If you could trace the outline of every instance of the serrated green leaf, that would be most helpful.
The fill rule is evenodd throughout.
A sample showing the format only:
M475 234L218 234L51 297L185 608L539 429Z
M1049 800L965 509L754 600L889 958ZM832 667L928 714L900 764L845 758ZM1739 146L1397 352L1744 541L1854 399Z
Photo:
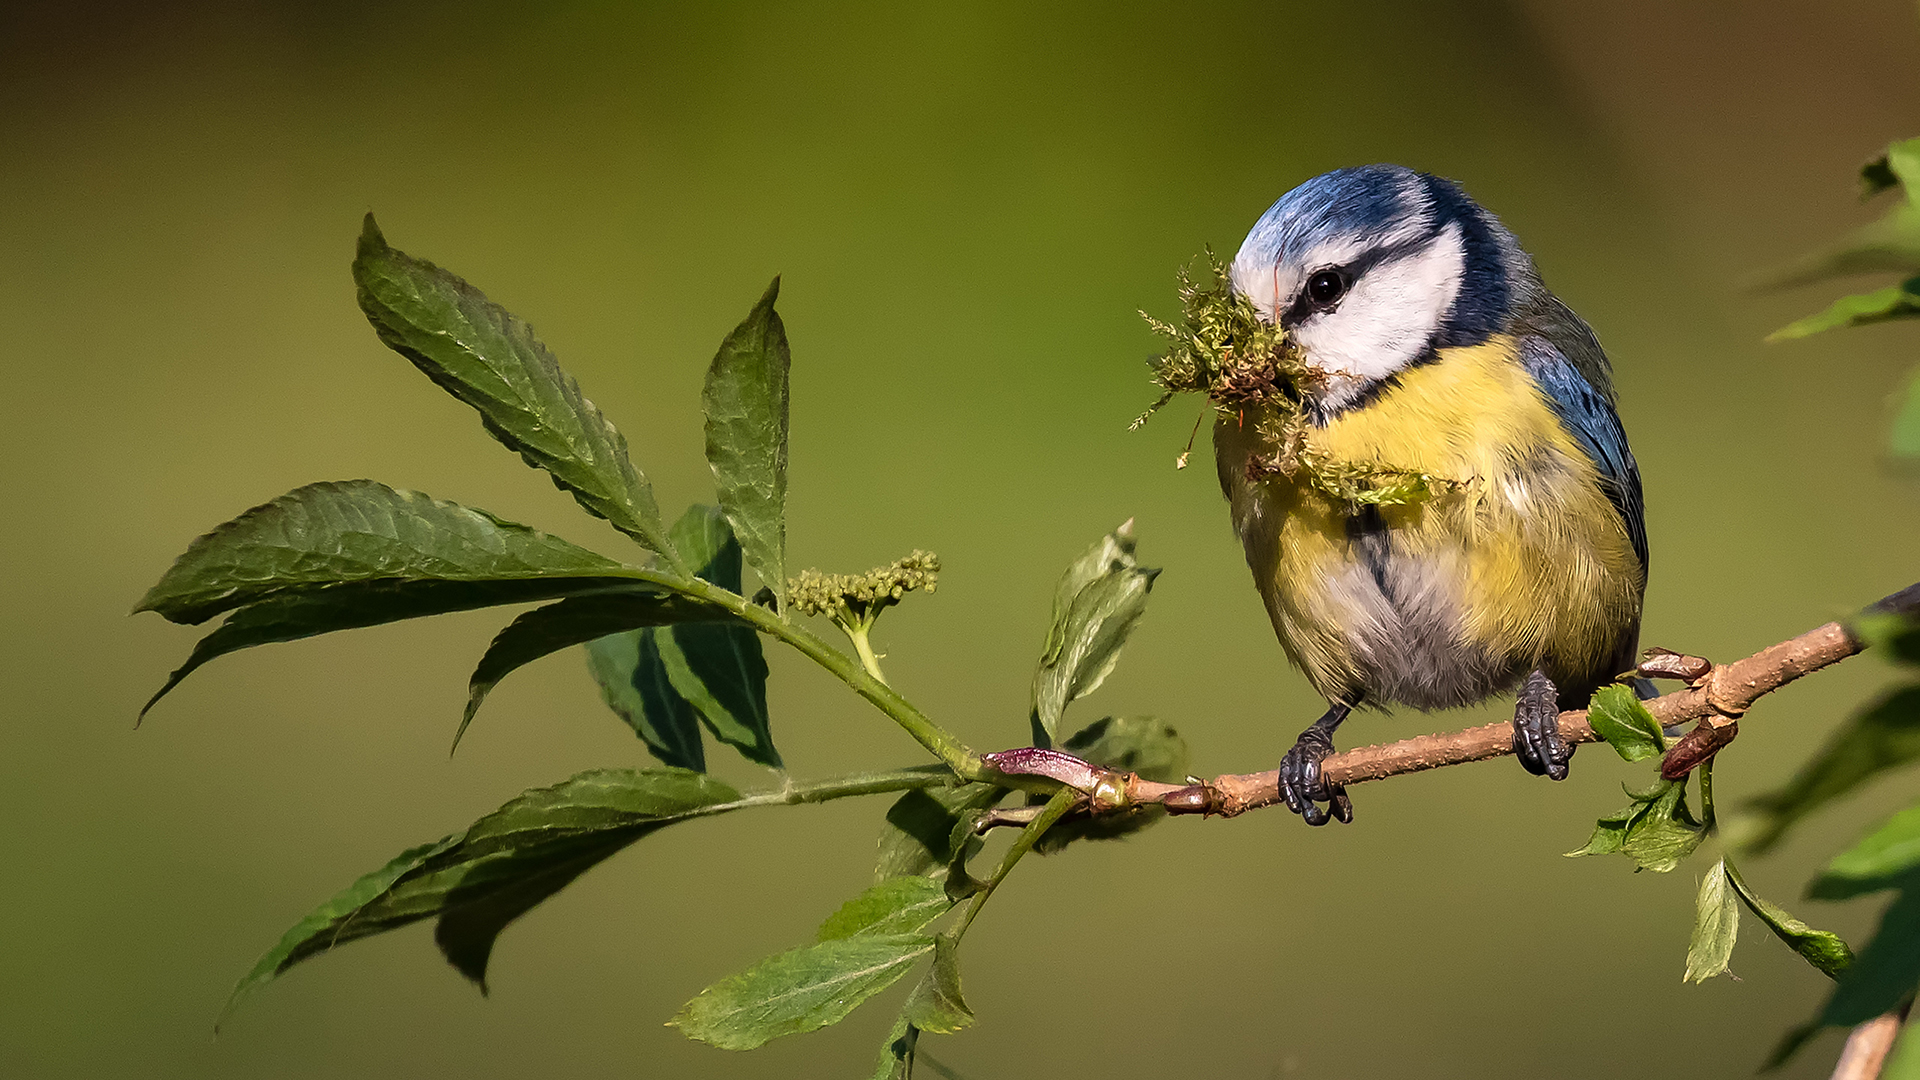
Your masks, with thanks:
M957 944L945 935L936 936L933 965L910 995L902 1011L902 1016L908 1023L922 1031L944 1034L955 1033L971 1025L975 1018L963 998L957 959Z
M1920 685L1909 685L1889 693L1872 706L1848 720L1781 790L1755 798L1751 804L1760 814L1747 848L1762 853L1780 840L1793 825L1822 806L1845 795L1871 779L1920 759Z
M1631 687L1615 684L1600 688L1591 699L1588 715L1591 726L1626 761L1633 762L1663 754L1666 746L1663 732L1658 722L1640 701Z
M697 713L689 702L672 689L659 654L655 628L644 628L597 639L586 644L589 668L608 706L632 728L656 758L666 765L705 771L704 750Z
M1683 981L1699 983L1725 972L1737 937L1739 916L1735 893L1723 861L1715 864L1703 878L1696 898L1696 919L1690 939Z
M653 588L628 587L571 597L520 615L495 637L470 678L468 702L454 741L456 747L490 691L508 674L534 660L560 650L634 628L696 622L711 622L736 619L726 609L679 594ZM662 659L671 677L671 668L662 649Z
M1180 783L1186 778L1190 767L1190 751L1183 737L1170 725L1154 717L1138 716L1130 717L1106 717L1078 731L1062 744L1062 749L1092 763L1135 774L1158 783ZM1036 852L1051 854L1076 841L1118 839L1132 834L1165 818L1165 809L1156 805L1118 813L1066 819L1049 829L1035 845Z
M916 1053L919 1031L902 1016L895 1021L886 1036L872 1080L911 1080Z
M915 934L953 907L940 883L921 875L895 877L881 881L847 902L823 923L816 934L819 941L838 940L864 934Z
M217 657L259 645L292 641L338 631L361 628L403 620L521 602L549 600L575 593L604 590L610 583L596 579L531 579L495 582L425 581L402 582L380 581L347 584L305 593L290 593L259 601L231 613L219 626L199 640L185 662L175 670L141 710L142 716L194 671Z
M1913 806L1897 813L1846 851L1834 857L1825 870L1809 887L1809 896L1819 899L1833 900L1846 899L1894 887L1920 868L1920 806Z
M656 637L662 668L674 692L688 702L715 737L739 750L749 760L778 769L783 762L771 739L766 693L768 670L758 633L745 623L690 622L659 633ZM724 514L717 508L695 504L675 523L672 538L704 580L736 594L742 589L742 551Z
M1781 341L1801 338L1832 329L1870 324L1904 318L1920 317L1920 277L1868 293L1843 296L1819 313L1800 319L1768 335L1767 341Z
M427 918L442 919L435 938L450 962L484 989L486 964L494 939L507 924L599 862L652 831L740 800L739 792L701 773L677 770L594 770L547 788L529 790L457 835L411 850L319 906L281 939L237 986L227 1008L295 964L343 944Z
M1098 688L1115 666L1120 653L1144 612L1158 570L1137 565L1131 520L1110 533L1070 565L1056 588L1053 616L1032 687L1032 719L1035 744L1050 747L1066 705Z
M785 615L787 575L784 568L785 506L787 482L790 356L784 326L775 308L780 283L777 276L745 320L726 337L708 369L703 394L706 423L706 454L716 480L719 499L748 563L777 598L779 611Z
M1570 857L1620 852L1634 860L1639 870L1669 872L1705 839L1707 831L1704 825L1693 818L1687 807L1685 795L1686 780L1661 780L1641 793L1626 789L1632 802L1628 807L1598 820L1593 835L1584 849L1566 853Z
M1830 977L1837 977L1853 960L1853 954L1843 939L1830 932L1815 929L1779 907L1754 894L1748 887L1735 866L1723 860L1728 879L1740 899L1752 913L1766 924L1778 938L1814 967Z
M366 217L353 268L360 306L383 342L410 361L443 389L478 411L488 432L531 465L544 470L590 512L605 519L648 548L674 559L650 485L629 459L625 438L582 393L528 324L487 299L482 292L454 274L389 246L369 213Z
M421 581L460 582L482 587L522 581L553 581L570 590L619 583L626 568L595 553L529 527L500 519L486 512L367 480L309 484L254 508L193 541L134 610L156 612L175 623L198 624L218 614L267 599L346 586Z
M861 935L849 938L819 942L770 957L741 974L728 977L702 991L669 1022L688 1036L726 1050L749 1050L779 1036L807 1032L838 1022L863 1002L903 977L914 963L934 950L934 939L923 935Z
M1831 1026L1852 1026L1892 1010L1920 984L1920 880L1911 879L1883 913L1878 929L1842 973L1820 1016L1821 1023Z
M943 881L955 855L951 842L956 826L963 820L1002 801L1007 790L978 782L940 788L913 789L903 794L887 812L879 840L874 880L883 881L900 876L917 875ZM965 842L970 852L979 848L980 840L970 834Z
M704 770L700 712L672 684L662 653L661 636L673 631L642 628L588 642L589 666L608 704L647 743L649 750L666 764ZM676 549L702 579L737 594L741 587L741 555L725 517L717 507L696 504L688 509L674 525L669 535ZM729 632L752 640L751 646L731 637L721 643L727 650L759 650L760 644L750 628L730 627ZM695 635L695 646L705 654L707 647Z

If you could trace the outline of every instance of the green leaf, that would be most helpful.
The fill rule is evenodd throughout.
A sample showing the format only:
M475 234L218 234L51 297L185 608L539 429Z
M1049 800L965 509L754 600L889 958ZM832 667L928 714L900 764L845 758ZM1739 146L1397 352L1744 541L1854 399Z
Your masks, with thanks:
M1696 901L1696 921L1691 935L1683 981L1699 983L1725 972L1737 937L1739 916L1735 892L1729 879L1725 861L1714 864L1702 881Z
M714 474L720 502L748 561L764 584L775 593L780 613L786 614L786 575L784 567L785 505L787 482L790 356L784 326L774 307L780 280L776 277L746 319L725 338L708 370L702 399L706 417L706 454Z
M935 950L933 964L909 997L902 1011L902 1017L919 1030L941 1034L953 1034L974 1023L974 1017L963 998L957 960L957 944L945 934L935 937Z
M911 1080L919 1033L918 1029L913 1026L902 1016L897 1019L887 1035L872 1080Z
M176 670L140 711L142 716L197 668L220 656L258 645L297 640L318 635L415 618L519 602L547 600L573 593L606 589L609 582L596 579L529 579L494 582L426 581L352 583L305 593L290 593L259 601L230 614L219 626L199 640L186 661ZM632 582L612 578L624 587Z
M1180 783L1186 778L1190 767L1190 751L1184 738L1170 725L1154 717L1138 716L1130 717L1106 717L1073 734L1061 748L1093 764L1138 774L1144 779L1162 783ZM1036 841L1035 850L1043 854L1053 853L1076 841L1118 839L1132 834L1165 818L1164 808L1156 805L1128 811L1062 820Z
M926 935L863 935L814 943L768 958L743 973L728 977L705 989L668 1022L690 1037L727 1050L749 1050L779 1036L807 1032L838 1022L859 1005L903 977L917 960L935 949L934 939Z
M691 704L672 689L660 657L655 628L643 628L596 639L586 644L589 668L608 706L634 730L655 757L666 765L705 771L704 751L698 717Z
M1896 887L1909 875L1920 869L1920 804L1899 812L1849 849L1833 858L1823 874L1810 885L1809 895L1817 899L1840 900Z
M1566 853L1570 857L1620 852L1634 860L1638 870L1669 872L1705 839L1707 829L1689 813L1685 798L1686 780L1660 780L1643 792L1626 791L1632 801L1628 807L1597 821L1595 831L1584 849Z
M736 745L770 749L765 706L765 664L759 639L750 626L705 624L664 630L643 628L589 642L590 666L608 702L667 764L705 768L699 726L703 713L674 686L665 654L672 653L683 682L700 687L703 697L716 702L717 720L707 721L710 727L728 732ZM741 553L723 513L716 507L695 504L682 515L669 534L674 545L700 578L738 595L741 588ZM738 702L743 714L760 725L736 721L725 703ZM705 690L708 679L719 685L721 692ZM689 662L687 644L700 663Z
M1754 915L1762 920L1776 936L1814 967L1830 977L1837 977L1853 960L1853 954L1843 939L1830 932L1814 929L1781 908L1754 894L1748 887L1735 866L1723 860L1728 878L1739 898Z
M532 661L563 649L634 628L700 621L732 620L736 617L722 608L674 592L630 586L570 598L521 614L495 637L470 678L468 702L454 741L456 747L485 699L504 676ZM662 648L662 658L671 677L671 662Z
M895 877L879 882L845 904L822 924L817 934L818 941L838 940L861 935L892 935L917 933L953 907L940 883L924 875Z
M1867 293L1844 296L1819 313L1802 318L1768 335L1767 341L1781 341L1802 338L1828 330L1920 316L1920 278L1913 278L1902 283Z
M715 737L739 750L749 760L778 769L784 764L771 738L766 693L768 670L758 633L746 623L708 623L676 625L656 638L663 669L674 691L690 704ZM742 590L742 550L720 509L696 504L675 524L672 538L704 580L737 594Z
M716 810L741 798L737 791L701 773L677 770L594 770L550 787L527 791L457 835L411 850L322 904L290 930L237 986L227 1008L295 964L343 944L428 918L442 919L435 938L450 962L484 989L486 965L494 939L507 924L605 858L659 827Z
M955 855L952 839L961 820L1001 802L1008 790L984 783L967 783L949 787L916 789L904 793L888 811L879 840L875 877L876 882L907 875L925 876L936 881L944 880ZM979 848L980 840L969 832L965 843L970 852Z
M1874 937L1865 944L1853 962L1842 973L1821 1014L1821 1023L1831 1026L1852 1026L1892 1010L1920 984L1920 886L1912 880L1885 911Z
M1591 726L1625 761L1634 762L1663 754L1666 746L1663 732L1658 722L1639 700L1631 687L1615 684L1600 688L1591 699L1588 715Z
M1097 689L1114 668L1120 652L1145 609L1149 592L1160 570L1138 566L1131 520L1104 537L1067 568L1056 588L1052 619L1033 684L1032 704L1033 733L1036 745L1049 747L1068 703Z
M482 511L367 480L309 484L250 510L192 542L134 610L156 612L176 623L199 624L222 612L277 597L351 585L416 581L463 582L485 589L530 580L554 581L559 588L574 589L620 583L626 568L595 553L529 527L509 522Z
M531 465L544 470L590 512L605 519L643 545L674 560L649 483L629 459L625 438L581 392L529 325L487 299L482 292L450 272L388 246L370 213L366 218L353 268L359 303L383 343L404 356L442 388L478 411L487 431Z
M1758 797L1751 803L1761 814L1747 849L1760 853L1777 843L1794 824L1825 804L1842 797L1869 780L1920 758L1920 685L1910 685L1895 690L1846 723L1830 737L1824 747L1779 791Z

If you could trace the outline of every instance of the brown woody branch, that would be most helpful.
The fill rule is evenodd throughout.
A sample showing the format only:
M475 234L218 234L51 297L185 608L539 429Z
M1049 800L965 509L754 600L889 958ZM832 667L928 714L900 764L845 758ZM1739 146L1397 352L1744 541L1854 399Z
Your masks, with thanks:
M1739 719L1759 698L1803 676L1859 653L1866 645L1842 623L1831 622L1730 664L1713 665L1656 649L1643 670L1666 677L1692 677L1688 686L1645 703L1664 728L1692 722L1697 726L1667 753L1662 774L1681 776L1733 739ZM1158 804L1175 814L1235 815L1279 801L1278 770L1247 774L1225 774L1201 783L1181 785L1159 783L1096 766L1057 751L1028 748L985 755L988 762L1009 775L1045 775L1087 793L1091 812ZM1513 725L1500 722L1449 733L1428 735L1331 754L1320 765L1327 784L1343 786L1442 767L1495 758L1512 754ZM1586 710L1571 710L1559 714L1560 734L1570 744L1602 741L1588 722ZM1920 612L1920 583L1873 604L1863 614Z

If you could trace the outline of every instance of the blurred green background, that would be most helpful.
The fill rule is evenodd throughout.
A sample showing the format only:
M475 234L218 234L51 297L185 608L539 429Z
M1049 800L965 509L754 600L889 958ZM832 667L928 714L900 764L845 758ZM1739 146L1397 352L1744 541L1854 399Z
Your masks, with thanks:
M868 877L880 800L731 817L665 831L592 873L503 936L486 1000L437 959L424 925L319 958L252 1000L215 1041L210 1026L234 980L310 906L407 846L443 835L524 789L594 766L644 764L642 746L602 708L575 652L508 679L449 762L467 672L504 613L477 613L255 650L212 664L133 730L132 717L196 634L126 610L194 534L302 482L366 476L482 507L617 554L625 542L487 439L471 414L378 344L354 306L347 267L361 214L375 209L394 244L458 270L533 323L626 434L669 509L710 496L696 401L704 362L776 271L794 349L791 562L854 571L927 546L945 559L941 588L881 625L894 683L981 748L1022 742L1027 684L1057 570L1103 530L1136 515L1144 561L1168 568L1119 673L1074 713L1156 712L1181 726L1204 773L1269 767L1320 706L1283 660L1248 580L1209 467L1172 469L1197 406L1184 401L1133 435L1152 339L1133 311L1173 312L1174 269L1208 242L1225 253L1278 194L1326 168L1385 159L1453 176L1509 223L1610 349L1647 487L1653 558L1646 641L1729 659L1914 581L1920 498L1878 464L1888 397L1920 352L1913 326L1881 326L1768 348L1759 338L1840 289L1752 297L1741 282L1877 213L1852 202L1852 169L1891 138L1920 133L1920 23L1908 2L1147 4L1065 5L6 4L0 11L0 310L5 326L0 493L0 1073L10 1077L864 1076L892 1011L877 1004L830 1030L739 1056L692 1044L660 1023L707 982L796 942ZM1283 813L1179 823L1023 867L968 942L974 1031L925 1044L972 1080L1202 1070L1224 1077L1745 1075L1825 983L1750 922L1731 980L1680 984L1697 868L1635 877L1624 860L1564 860L1637 771L1592 748L1560 786L1503 763L1358 788L1358 823L1311 831ZM775 733L799 776L919 760L908 738L800 658L773 653ZM1727 803L1774 785L1888 672L1866 657L1765 701L1720 769ZM1907 775L1815 820L1747 877L1815 922L1859 935L1873 911L1798 902L1810 871L1912 787ZM1360 718L1347 745L1495 719L1491 712ZM1787 1075L1826 1075L1838 1040L1830 1034ZM724 776L762 784L766 776L716 753Z

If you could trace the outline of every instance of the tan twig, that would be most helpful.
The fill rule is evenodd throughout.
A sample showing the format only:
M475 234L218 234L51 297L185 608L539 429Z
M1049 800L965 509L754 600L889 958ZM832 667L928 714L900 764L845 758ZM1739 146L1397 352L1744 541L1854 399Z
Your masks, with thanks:
M1831 622L1735 662L1716 666L1684 688L1645 703L1663 727L1695 722L1718 731L1720 746L1734 723L1761 697L1809 673L1856 654L1866 646L1842 624ZM1172 813L1231 816L1278 802L1278 769L1259 773L1222 775L1201 783L1184 785L1158 783L1094 766L1055 751L1026 750L986 755L988 761L1010 772L1053 776L1093 795L1090 808L1095 811L1160 802ZM1499 722L1454 732L1419 736L1393 743L1358 748L1331 755L1322 762L1321 773L1329 784L1343 786L1512 754L1513 727L1510 722ZM1580 709L1559 714L1560 732L1569 744L1601 741ZM1866 613L1920 613L1920 583L1873 604Z

